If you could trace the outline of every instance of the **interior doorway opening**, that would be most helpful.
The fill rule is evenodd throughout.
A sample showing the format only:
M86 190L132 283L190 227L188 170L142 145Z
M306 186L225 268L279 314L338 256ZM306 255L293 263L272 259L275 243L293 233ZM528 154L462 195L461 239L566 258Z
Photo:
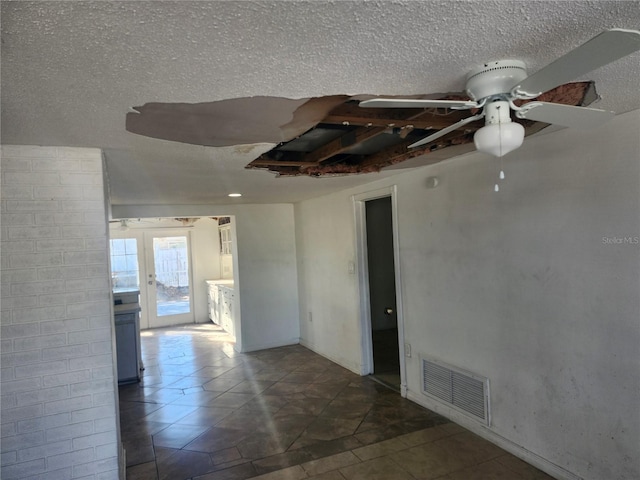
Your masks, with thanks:
M140 317L140 328L144 330L168 326L212 322L208 282L222 280L233 284L233 263L237 256L231 254L236 248L234 235L221 236L219 217L167 218L142 218L111 221L109 229L112 285L113 291L139 291ZM224 227L231 231L232 222L227 222Z
M392 208L391 196L371 200L365 201L365 213L370 312L371 316L371 330L373 357L373 375L375 379L400 392L400 371L398 325L397 318L393 234Z
M406 396L406 389L404 351L404 335L400 289L399 260L397 233L395 187L354 196L357 232L358 255L363 356L363 364L362 373L371 375L376 380Z

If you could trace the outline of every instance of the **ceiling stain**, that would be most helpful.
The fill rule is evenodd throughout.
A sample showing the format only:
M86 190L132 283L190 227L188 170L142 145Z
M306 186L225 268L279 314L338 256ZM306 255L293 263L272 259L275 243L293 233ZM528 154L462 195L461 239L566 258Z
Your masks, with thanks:
M147 103L126 115L126 130L132 133L165 140L214 147L238 145L246 153L255 147L251 144L276 143L274 148L253 160L246 168L267 170L281 176L323 176L378 172L383 168L438 151L439 155L433 155L433 164L460 153L460 149L450 147L472 144L475 131L485 125L483 120L476 121L420 147L409 149L408 145L475 113L474 109L467 111L443 109L393 109L359 108L359 101L376 97L372 95L335 95L297 100L279 97L246 97L206 103ZM542 101L585 107L597 98L594 82L577 82L562 85L529 101ZM543 123L512 118L525 127L525 136L535 133L549 125ZM468 100L464 92L411 97L450 100ZM527 101L515 102L523 105Z
M261 144L246 144L244 145L238 145L234 147L234 151L239 154L248 154L250 153L261 146Z

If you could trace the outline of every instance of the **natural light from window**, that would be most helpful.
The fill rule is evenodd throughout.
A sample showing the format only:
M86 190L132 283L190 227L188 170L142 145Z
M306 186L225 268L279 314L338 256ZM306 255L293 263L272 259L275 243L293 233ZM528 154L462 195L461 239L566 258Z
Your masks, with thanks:
M137 242L135 238L125 238L123 239L110 239L111 272L112 282L112 287L114 291L123 290L134 290L139 288L139 274L137 248Z

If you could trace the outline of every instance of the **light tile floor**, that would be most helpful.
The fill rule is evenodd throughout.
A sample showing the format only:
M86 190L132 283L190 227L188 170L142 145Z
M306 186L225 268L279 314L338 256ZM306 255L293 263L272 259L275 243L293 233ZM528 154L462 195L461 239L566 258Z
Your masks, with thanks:
M243 354L236 353L228 335L214 324L205 324L142 331L142 350L145 369L142 383L120 387L120 414L122 438L126 450L127 480L238 480L252 478L263 480L292 480L312 478L318 480L430 480L540 480L552 478L442 417L409 401L367 377L360 377L299 345Z

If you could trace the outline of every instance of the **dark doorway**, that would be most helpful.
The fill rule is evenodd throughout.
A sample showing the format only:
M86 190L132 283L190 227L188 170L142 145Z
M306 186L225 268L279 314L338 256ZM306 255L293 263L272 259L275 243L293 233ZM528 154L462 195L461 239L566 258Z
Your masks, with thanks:
M371 330L373 350L373 376L381 382L399 391L401 382L397 317L393 235L392 208L391 196L365 201L368 274L371 321Z

